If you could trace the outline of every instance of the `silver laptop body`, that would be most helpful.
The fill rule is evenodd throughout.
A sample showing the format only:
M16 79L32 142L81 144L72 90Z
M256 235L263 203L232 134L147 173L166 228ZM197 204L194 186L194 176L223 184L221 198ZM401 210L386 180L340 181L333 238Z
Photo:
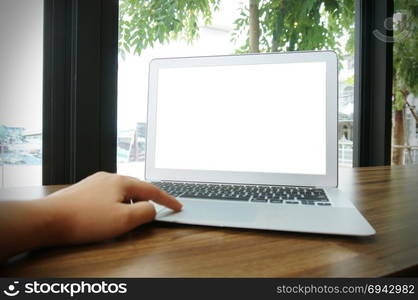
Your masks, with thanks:
M183 211L177 213L157 205L157 220L161 221L200 225L361 236L374 235L375 231L349 200L349 196L338 189L338 145L337 141L338 111L338 65L336 53L329 51L301 52L157 59L150 62L149 77L147 137L145 179L161 187L178 198L184 205Z

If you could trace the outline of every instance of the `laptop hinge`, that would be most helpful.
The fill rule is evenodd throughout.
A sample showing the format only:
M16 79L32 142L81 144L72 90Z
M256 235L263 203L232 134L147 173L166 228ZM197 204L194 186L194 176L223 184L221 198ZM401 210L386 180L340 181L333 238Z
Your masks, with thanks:
M213 182L198 181L180 180L156 180L158 179L153 180L151 179L147 181L154 182L163 182L182 183L209 184L216 184L235 185L256 185L275 186L293 186L311 188L324 188L326 187L314 186L294 185L286 184L266 184L246 183L239 183Z

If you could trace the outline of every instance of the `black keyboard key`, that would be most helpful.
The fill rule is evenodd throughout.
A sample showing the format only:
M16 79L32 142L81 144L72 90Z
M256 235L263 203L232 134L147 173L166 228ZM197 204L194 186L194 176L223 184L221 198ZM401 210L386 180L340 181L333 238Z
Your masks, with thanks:
M287 201L284 203L289 204L299 204L299 201Z
M268 200L264 198L254 198L250 201L255 202L260 202L264 203L268 202Z
M250 198L248 197L232 196L228 196L229 195L225 196L222 196L217 199L223 200L227 200L244 201L249 201Z
M302 200L301 203L305 205L315 205L315 202L314 201L310 201Z
M325 202L318 202L317 205L324 206L329 206L332 204L328 202L323 203Z

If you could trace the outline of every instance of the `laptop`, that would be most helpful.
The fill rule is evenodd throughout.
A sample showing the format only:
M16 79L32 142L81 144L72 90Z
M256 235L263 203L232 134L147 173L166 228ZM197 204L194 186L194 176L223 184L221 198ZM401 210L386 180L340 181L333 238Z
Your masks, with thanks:
M184 206L180 213L157 205L157 221L199 225L313 233L362 236L372 235L376 232L350 201L350 195L338 190L338 143L337 139L338 89L338 63L336 54L331 51L300 52L155 59L150 62L149 77L147 133L145 168L145 178L181 201Z

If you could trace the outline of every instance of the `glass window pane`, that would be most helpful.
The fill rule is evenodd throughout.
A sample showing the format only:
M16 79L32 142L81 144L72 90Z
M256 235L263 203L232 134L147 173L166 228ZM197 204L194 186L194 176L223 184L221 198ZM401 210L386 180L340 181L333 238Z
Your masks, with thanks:
M339 125L339 153L341 166L352 166L353 135L354 63L354 0L342 1L337 0L327 1L300 0L296 1L238 0L213 0L183 1L174 7L165 1L151 2L136 1L120 0L120 48L118 90L118 146L117 151L118 173L144 178L144 152L146 139L145 134L147 103L148 64L151 59L158 57L192 56L260 52L331 49L336 51L340 58L339 96L340 100ZM309 134L309 124L306 124L306 134Z
M418 164L418 17L417 13L418 9L418 2L407 0L395 0L395 12L393 18L387 19L385 25L389 30L394 29L394 37L383 37L385 42L391 43L394 42L393 49L394 75L393 79L392 140L392 164L398 165L411 164Z
M42 103L42 72L43 50L43 0L1 0L0 8L0 102L0 187L26 186L42 184Z

